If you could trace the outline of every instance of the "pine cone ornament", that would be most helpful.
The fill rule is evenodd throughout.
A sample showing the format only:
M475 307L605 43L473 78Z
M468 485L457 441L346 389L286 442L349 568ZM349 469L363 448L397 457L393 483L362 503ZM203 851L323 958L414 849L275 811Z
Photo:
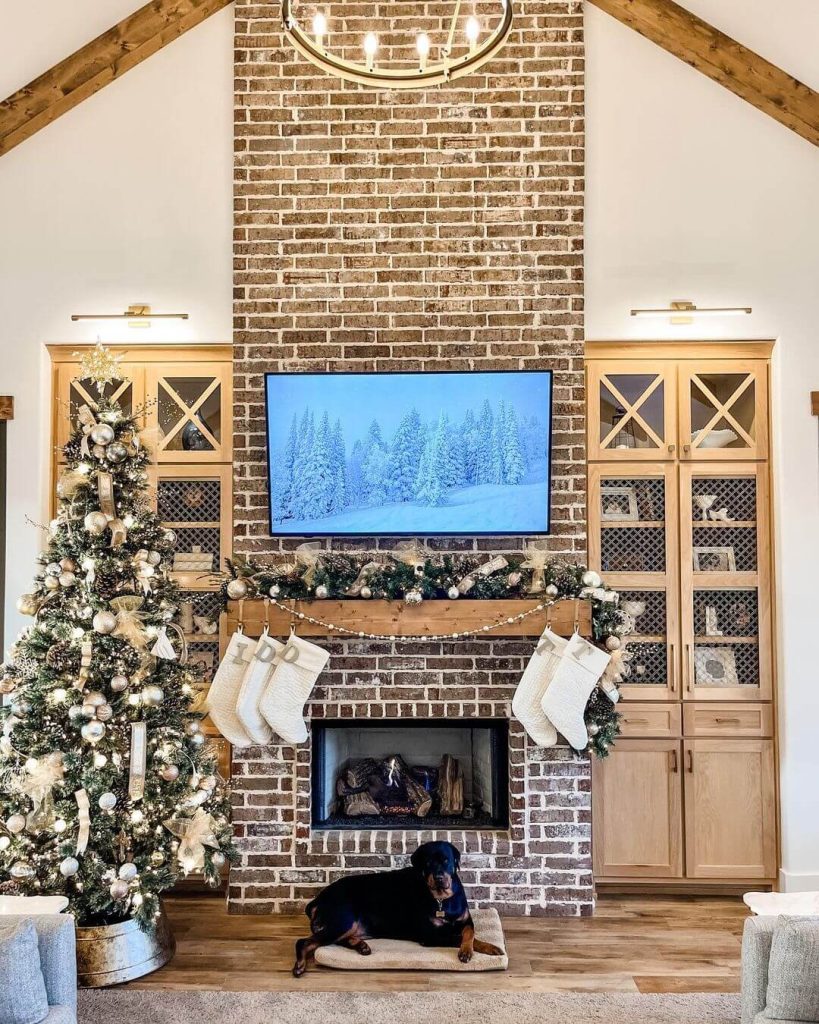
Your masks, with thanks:
M77 650L66 642L57 642L50 647L46 654L46 665L54 671L59 673L70 672L79 668L79 658Z
M118 593L121 580L121 576L116 567L109 565L101 565L96 568L94 583L93 585L99 596L105 600L109 600Z

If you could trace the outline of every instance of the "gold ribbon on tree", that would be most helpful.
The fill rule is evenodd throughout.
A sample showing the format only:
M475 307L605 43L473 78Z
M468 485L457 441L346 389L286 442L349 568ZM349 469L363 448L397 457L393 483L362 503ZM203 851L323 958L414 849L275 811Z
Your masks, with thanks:
M180 842L177 856L180 864L186 873L200 869L204 866L205 847L219 850L219 844L215 837L215 824L211 815L199 807L191 818L169 818L163 824Z
M89 443L89 436L91 432L98 423L92 411L88 405L84 404L78 409L78 424L83 434L81 442L81 454L89 459L91 455Z
M144 651L147 646L147 638L144 623L144 615L140 610L144 602L142 597L135 595L124 595L110 600L109 604L112 610L116 613L117 623L111 635L122 638L131 644L137 650Z
M462 595L468 593L475 584L477 576L489 577L491 575L508 567L509 563L503 556L498 555L471 572L458 583L457 588Z
M362 590L367 583L369 576L380 568L380 564L375 561L371 561L362 566L357 577L346 591L346 596L352 597L356 597L360 596Z
M318 542L306 542L299 545L294 552L295 558L295 568L304 567L303 580L309 587L313 583L318 566L320 556L322 552L322 545Z
M550 557L549 552L544 548L535 544L527 546L524 553L527 559L521 563L521 568L532 570L532 580L528 589L528 593L539 593L545 588L545 569Z
M78 808L79 827L76 848L76 853L81 856L86 850L90 836L90 802L87 792L84 788L75 791L74 795Z
M145 722L133 722L131 726L131 734L129 780L129 796L132 801L139 800L144 796L147 756L147 726Z
M49 827L55 819L53 789L63 781L64 773L62 752L56 751L39 758L29 758L21 772L14 772L9 789L31 800L33 807L26 819L26 828L33 833Z
M111 547L116 548L124 544L127 538L127 531L123 522L116 514L116 509L114 497L113 478L111 473L100 471L97 474L97 486L100 509L107 518L109 528L111 532Z
M417 539L398 542L391 556L398 561L412 568L416 576L421 576L426 562L430 556L430 551L422 542Z

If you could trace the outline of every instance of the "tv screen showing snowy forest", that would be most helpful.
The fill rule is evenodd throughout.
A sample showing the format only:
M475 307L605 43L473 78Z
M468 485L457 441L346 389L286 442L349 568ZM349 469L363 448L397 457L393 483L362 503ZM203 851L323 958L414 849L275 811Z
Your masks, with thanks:
M270 373L266 375L271 534L296 536L361 535L543 534L549 531L550 481L550 436L552 375L550 371L474 372L434 373Z

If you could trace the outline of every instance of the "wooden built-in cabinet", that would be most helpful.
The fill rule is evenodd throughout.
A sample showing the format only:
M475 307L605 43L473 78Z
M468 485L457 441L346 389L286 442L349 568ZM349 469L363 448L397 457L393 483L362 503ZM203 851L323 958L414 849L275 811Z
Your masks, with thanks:
M121 356L122 379L109 384L105 395L117 398L127 413L136 413L144 441L153 453L149 474L149 493L159 517L177 533L177 552L199 553L216 573L232 549L232 349L226 345L153 345L115 346L110 348ZM76 426L78 409L84 404L94 410L98 396L92 382L78 378L80 357L88 346L49 345L52 363L54 461L51 481L56 482L62 457L62 449ZM195 617L218 625L220 609L218 585L205 569L181 568L172 572L188 619ZM205 690L220 659L219 629L210 634L195 624L186 634L190 659L201 666ZM205 729L220 748L220 760L229 766L229 746L205 720Z
M622 735L609 758L594 765L593 798L594 869L600 884L671 883L692 889L722 883L774 885L777 871L776 775L773 664L773 585L771 548L769 378L771 343L591 343L587 345L589 562L621 595L621 605L631 617L629 673L621 686Z

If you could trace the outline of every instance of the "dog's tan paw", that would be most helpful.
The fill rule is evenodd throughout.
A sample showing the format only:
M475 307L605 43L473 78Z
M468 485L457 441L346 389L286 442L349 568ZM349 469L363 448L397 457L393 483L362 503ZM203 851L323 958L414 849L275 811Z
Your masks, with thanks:
M466 949L460 949L458 955L459 960L463 963L467 963L471 961L473 957L473 953L472 950Z

